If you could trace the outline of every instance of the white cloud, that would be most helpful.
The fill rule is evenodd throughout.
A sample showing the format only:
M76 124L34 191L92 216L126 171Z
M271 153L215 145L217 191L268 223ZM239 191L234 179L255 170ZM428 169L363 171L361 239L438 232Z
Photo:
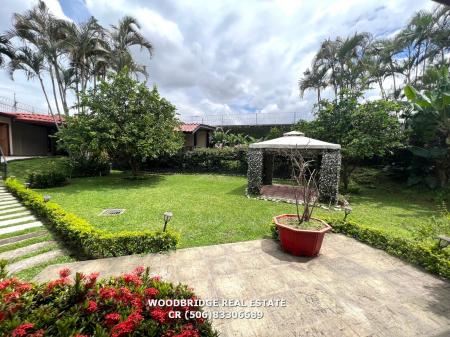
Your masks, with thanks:
M162 94L174 103L181 115L228 114L244 114L249 112L272 113L294 113L311 119L311 109L316 100L315 92L307 92L301 100L298 90L298 80L311 61L321 42L328 37L345 36L363 31L378 35L388 36L402 27L416 10L432 7L432 3L419 0L363 0L323 0L309 1L287 0L267 1L253 0L202 1L178 1L172 0L151 2L143 0L86 0L86 8L106 27L116 23L124 15L134 15L141 24L143 34L154 44L155 52L151 60L146 52L134 51L138 60L148 65L150 76L149 85L157 84ZM31 84L20 78L12 85L8 77L0 74L0 89L5 92L20 91L19 98L44 106L44 100L37 83ZM20 0L15 5L7 4L1 13L0 28L4 29L14 11L22 11L34 1ZM55 15L63 15L57 0L46 0ZM329 97L333 94L328 90L323 93L323 97ZM374 90L371 96L379 94Z

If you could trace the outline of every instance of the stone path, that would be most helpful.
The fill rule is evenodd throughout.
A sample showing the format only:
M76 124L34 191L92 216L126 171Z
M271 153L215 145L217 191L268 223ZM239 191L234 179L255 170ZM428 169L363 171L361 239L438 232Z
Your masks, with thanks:
M57 258L66 254L62 250L57 247L56 242L49 238L49 234L45 229L42 223L11 194L5 188L0 181L0 237L0 255L0 259L4 259L9 261L7 268L8 272L13 273L35 267L41 264L48 263ZM28 233L24 233L24 231L32 231Z
M369 336L373 337L424 336L450 336L450 283L427 273L381 251L339 234L327 234L320 256L313 258L297 258L284 253L277 242L270 240L260 240L238 243L183 249L165 254L138 255L87 261L49 266L35 278L40 281L57 278L59 269L66 266L75 271L87 273L97 271L103 276L114 275L130 271L137 266L149 266L153 273L173 282L183 282L193 287L202 299L237 300L245 301L282 299L287 301L286 307L264 307L260 308L242 307L206 307L205 311L259 311L265 316L261 319L233 319L215 320L214 324L223 337L264 337Z

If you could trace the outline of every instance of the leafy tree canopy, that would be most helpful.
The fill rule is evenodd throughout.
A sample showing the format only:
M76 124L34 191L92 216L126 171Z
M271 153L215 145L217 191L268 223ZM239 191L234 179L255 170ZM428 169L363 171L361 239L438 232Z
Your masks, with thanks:
M58 133L61 145L71 152L80 152L97 154L105 153L112 159L128 163L133 173L137 174L141 162L147 158L152 159L164 154L173 154L182 147L181 135L176 131L179 123L175 116L175 106L160 96L156 88L149 90L144 83L139 83L128 76L128 72L125 70L115 75L108 81L101 82L96 90L92 89L81 96L81 104L86 108L83 112L68 120L66 128L62 128Z
M400 124L396 116L402 107L399 103L386 100L369 101L362 103L360 101L361 93L343 90L334 101L322 100L317 106L316 119L308 124L307 134L316 138L341 145L343 158L342 172L344 187L348 187L349 179L355 165L363 160L385 155L390 150L402 146L402 134Z

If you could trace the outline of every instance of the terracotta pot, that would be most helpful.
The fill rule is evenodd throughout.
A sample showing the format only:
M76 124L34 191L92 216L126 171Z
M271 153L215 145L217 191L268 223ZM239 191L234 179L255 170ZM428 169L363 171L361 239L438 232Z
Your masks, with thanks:
M282 249L295 256L306 256L310 257L319 255L325 233L331 230L331 228L328 224L321 220L316 218L310 218L323 224L324 228L320 230L308 230L298 229L281 223L280 220L284 218L297 218L297 214L284 214L274 217L274 220L277 226Z

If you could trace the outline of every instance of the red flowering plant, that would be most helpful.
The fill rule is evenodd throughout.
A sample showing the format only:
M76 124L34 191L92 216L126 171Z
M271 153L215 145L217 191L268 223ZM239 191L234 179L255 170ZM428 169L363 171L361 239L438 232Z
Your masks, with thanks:
M139 267L131 273L98 281L98 272L86 275L77 272L72 279L70 270L64 269L60 271L60 277L53 281L41 284L27 283L6 275L4 266L0 265L0 336L17 337L43 337L47 336L70 337L106 336L117 337L131 336L166 337L215 337L219 334L212 329L210 321L194 315L184 315L188 310L201 312L202 308L194 306L195 301L186 301L192 305L162 306L159 300L191 300L196 299L192 289L182 284L174 285L157 277L150 277L148 268ZM178 316L172 313L179 312Z

